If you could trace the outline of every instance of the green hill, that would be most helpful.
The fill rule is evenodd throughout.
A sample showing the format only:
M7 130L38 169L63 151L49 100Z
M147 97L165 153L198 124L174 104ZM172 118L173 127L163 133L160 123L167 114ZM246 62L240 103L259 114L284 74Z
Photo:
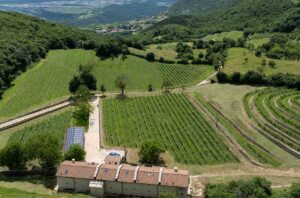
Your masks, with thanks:
M169 10L170 13L175 15L182 14L201 14L205 13L212 12L232 6L233 4L238 2L242 0L178 0Z
M294 31L299 31L300 23L300 6L299 2L288 0L284 1L280 0L242 0L232 6L226 7L212 13L201 14L197 11L195 15L184 15L172 16L165 20L157 24L149 30L147 32L156 38L159 34L161 38L168 38L170 40L198 38L212 33L225 32L237 30L241 31L260 32L281 32L290 33Z

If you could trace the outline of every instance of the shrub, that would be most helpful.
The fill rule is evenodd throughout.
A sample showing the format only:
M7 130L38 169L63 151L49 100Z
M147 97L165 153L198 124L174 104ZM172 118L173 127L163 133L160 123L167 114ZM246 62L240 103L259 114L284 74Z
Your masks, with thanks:
M217 78L219 83L223 83L228 82L228 78L227 74L221 71L217 73Z
M150 52L146 54L146 60L151 61L151 62L155 61L155 54L152 52Z
M65 153L64 158L66 160L70 160L75 159L77 161L83 161L85 159L85 155L86 153L83 149L79 144L74 144L70 146L69 150Z

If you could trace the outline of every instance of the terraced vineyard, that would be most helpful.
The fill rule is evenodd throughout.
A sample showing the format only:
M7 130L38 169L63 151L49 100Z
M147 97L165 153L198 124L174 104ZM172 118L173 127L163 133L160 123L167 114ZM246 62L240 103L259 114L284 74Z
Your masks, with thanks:
M203 66L191 65L180 65L176 64L172 65L166 64L161 64L158 66L163 78L169 80L172 84L173 86L193 84L201 81L214 72L214 68L212 67Z
M69 128L71 124L71 110L67 110L54 116L49 117L39 122L33 122L32 125L20 129L12 134L9 138L8 142L20 142L25 143L28 139L34 135L43 133L54 134L60 142L62 148L64 137L64 135L68 127Z
M252 125L259 131L264 135L281 147L290 153L299 158L300 158L300 108L299 104L300 92L298 91L283 89L274 89L270 88L247 94L244 99L244 106Z
M123 100L111 99L104 100L103 105L105 136L106 144L114 146L139 147L142 142L152 139L158 142L171 152L177 163L200 165L209 164L218 164L235 162L239 161L231 152L228 147L224 144L222 139L213 129L209 122L195 108L188 100L185 95L177 94L167 94L169 95L146 97L140 97Z
M231 121L226 117L215 107L210 103L205 100L203 96L198 93L195 93L195 97L208 112L220 123L226 128L235 139L240 146L247 152L251 155L251 158L255 159L257 162L265 164L269 164L275 166L279 166L280 164L279 160L268 150L266 148L259 144L245 133Z

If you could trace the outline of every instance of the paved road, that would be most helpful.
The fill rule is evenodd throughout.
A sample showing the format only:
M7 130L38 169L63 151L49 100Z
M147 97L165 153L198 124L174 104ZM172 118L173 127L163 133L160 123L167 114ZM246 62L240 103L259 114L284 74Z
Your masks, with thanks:
M72 103L68 101L65 102L57 105L56 105L40 110L26 115L24 116L19 117L0 124L0 131L6 129L10 128L28 121L36 118L50 113L66 107L70 105Z

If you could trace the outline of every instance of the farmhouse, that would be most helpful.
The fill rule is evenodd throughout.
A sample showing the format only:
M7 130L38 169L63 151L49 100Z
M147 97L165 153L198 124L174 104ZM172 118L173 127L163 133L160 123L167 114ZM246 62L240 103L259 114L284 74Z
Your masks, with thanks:
M72 161L64 161L60 166L57 172L58 188L60 190L69 190L77 192L90 192L92 196L103 197L104 195L119 196L155 197L158 197L161 192L170 192L175 194L181 198L188 197L189 177L189 172L185 170L178 170L177 168L169 169L162 167L156 167L134 166L126 164L104 163L100 164L96 163L92 163Z

